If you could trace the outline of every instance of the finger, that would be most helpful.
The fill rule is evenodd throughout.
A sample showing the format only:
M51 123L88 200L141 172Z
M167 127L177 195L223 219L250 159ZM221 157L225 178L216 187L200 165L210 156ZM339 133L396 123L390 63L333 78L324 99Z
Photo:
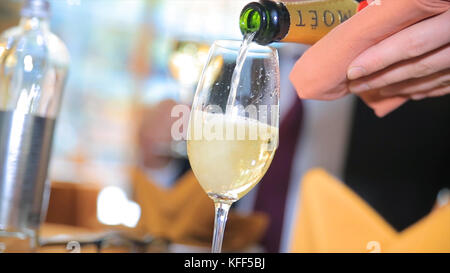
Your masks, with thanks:
M436 88L428 92L424 93L415 94L411 96L411 99L416 100L420 100L425 98L429 98L442 96L450 94L450 85L446 85L448 86L444 86Z
M446 95L450 94L450 86L446 86L446 87L437 88L437 89L432 91L427 94L428 97L437 97Z
M422 56L409 60L401 62L369 76L349 82L348 87L352 93L357 93L380 88L412 78L418 78L427 76L450 67L450 43L448 45L428 53Z
M442 87L448 82L450 82L450 68L423 78L412 79L408 80L398 83L387 86L379 89L380 94L384 96L407 95L405 94L421 93L426 92L435 88Z
M361 54L351 63L347 72L347 76L349 80L354 80L381 70L397 62L419 56L441 47L450 42L450 9L447 12L417 23L391 36L366 50Z
M381 5L372 5L368 6L335 28L307 50L296 63L290 74L290 79L301 98L326 100L337 99L349 93L347 86L347 70L352 61L359 55L370 47L405 28L432 16L446 12L450 6L450 2L442 0L381 0Z

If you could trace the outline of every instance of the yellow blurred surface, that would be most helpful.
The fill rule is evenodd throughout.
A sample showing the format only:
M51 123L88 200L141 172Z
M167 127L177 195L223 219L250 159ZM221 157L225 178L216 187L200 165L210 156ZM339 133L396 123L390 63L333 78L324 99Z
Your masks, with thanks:
M165 238L176 244L209 247L211 243L214 221L214 207L213 202L206 194L199 184L191 170L182 176L173 188L167 189L160 187L152 181L139 169L133 169L132 174L135 192L135 198L142 210L141 218L137 228L142 232L160 238ZM225 232L224 249L228 251L239 251L256 245L265 232L268 222L267 216L262 213L253 213L249 215L242 215L234 211L230 211Z
M396 231L372 208L362 199L344 184L321 169L313 169L303 177L299 206L297 209L298 215L294 229L291 247L291 252L408 252L450 252L450 203L434 210L428 215L407 229L401 232Z

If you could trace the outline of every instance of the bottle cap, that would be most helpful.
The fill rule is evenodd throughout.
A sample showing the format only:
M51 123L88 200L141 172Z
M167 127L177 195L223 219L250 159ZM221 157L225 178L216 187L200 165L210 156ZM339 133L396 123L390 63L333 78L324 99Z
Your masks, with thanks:
M48 1L46 0L26 0L21 12L22 17L39 17L43 18L44 17L48 17L48 16L50 12L50 5Z

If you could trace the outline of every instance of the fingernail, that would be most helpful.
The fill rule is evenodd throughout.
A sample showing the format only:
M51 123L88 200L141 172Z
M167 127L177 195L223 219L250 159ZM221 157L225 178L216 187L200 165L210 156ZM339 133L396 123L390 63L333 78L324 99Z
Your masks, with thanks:
M416 95L413 95L412 94L411 99L416 100L420 100L425 98L426 96L427 95L419 94L414 94Z
M350 92L354 93L358 93L370 90L371 89L369 85L363 82L361 83L356 83L352 82L354 83L350 83L349 88Z
M362 67L351 67L347 72L347 78L350 80L354 80L366 75L366 70Z

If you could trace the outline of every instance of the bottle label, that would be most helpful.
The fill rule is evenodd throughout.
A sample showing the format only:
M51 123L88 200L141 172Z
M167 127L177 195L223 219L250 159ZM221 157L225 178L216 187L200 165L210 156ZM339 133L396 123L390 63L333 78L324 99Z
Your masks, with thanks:
M294 2L286 2L284 3L290 15L290 27L288 32L284 39L281 40L284 42L292 42L308 44L313 44L328 33L328 32L341 23L348 19L356 13L359 4L353 0L306 0L308 1Z

